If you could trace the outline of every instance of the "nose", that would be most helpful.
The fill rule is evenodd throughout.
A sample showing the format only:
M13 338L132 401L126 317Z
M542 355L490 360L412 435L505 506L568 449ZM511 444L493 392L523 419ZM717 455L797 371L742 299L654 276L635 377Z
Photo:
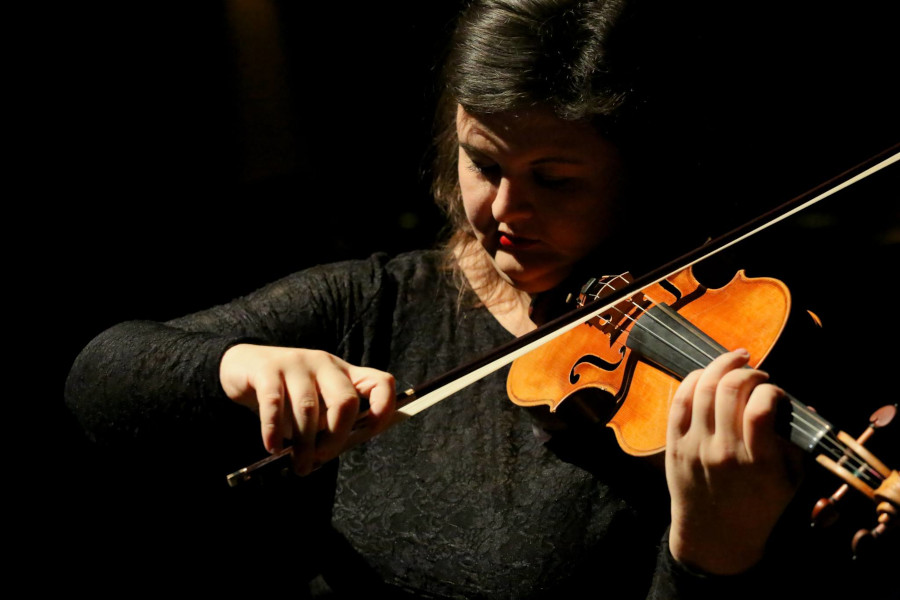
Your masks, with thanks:
M503 177L500 181L491 207L493 216L496 221L508 223L532 216L534 212L534 203L527 185L508 177Z

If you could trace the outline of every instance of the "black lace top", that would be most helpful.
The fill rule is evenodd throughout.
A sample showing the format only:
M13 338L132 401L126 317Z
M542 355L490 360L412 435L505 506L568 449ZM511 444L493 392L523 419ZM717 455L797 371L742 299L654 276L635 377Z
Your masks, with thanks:
M470 308L442 269L437 252L421 252L317 267L288 277L233 302L166 323L127 322L99 335L78 357L67 383L67 404L100 447L126 448L158 476L151 476L156 506L166 505L165 537L186 552L216 557L209 578L234 584L231 569L256 570L274 560L290 571L288 591L317 594L356 597L377 592L392 597L451 598L545 598L565 593L604 598L690 598L743 591L759 577L707 578L692 575L673 562L663 541L669 507L662 473L644 462L621 454L606 428L548 426L548 414L516 407L505 397L505 368L398 425L306 478L289 477L248 489L226 489L225 474L263 457L256 416L226 399L218 383L218 362L225 349L239 341L325 349L352 363L384 369L396 377L399 390L425 382L512 339L484 308ZM161 479L194 495L157 497ZM202 527L185 514L207 514ZM283 580L268 569L264 581ZM156 527L144 535L162 535Z

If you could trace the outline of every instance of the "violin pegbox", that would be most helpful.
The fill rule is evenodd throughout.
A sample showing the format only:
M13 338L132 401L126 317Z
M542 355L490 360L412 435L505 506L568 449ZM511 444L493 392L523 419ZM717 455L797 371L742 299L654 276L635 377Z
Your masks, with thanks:
M865 449L863 445L877 430L889 424L895 417L898 405L889 405L881 408L871 415L868 428L855 440L841 431L838 435L838 440L843 443L844 453L838 460L832 460L821 455L817 456L817 461L846 482L837 491L828 498L823 498L818 501L812 512L812 525L826 527L834 523L838 517L837 505L851 486L855 488L876 502L877 524L873 529L860 529L854 537L852 543L853 555L866 554L874 545L874 541L890 532L895 536L898 525L898 506L900 506L900 476L897 471L887 467ZM877 474L880 485L875 487L860 480L859 474L867 471ZM853 466L854 461L859 464Z

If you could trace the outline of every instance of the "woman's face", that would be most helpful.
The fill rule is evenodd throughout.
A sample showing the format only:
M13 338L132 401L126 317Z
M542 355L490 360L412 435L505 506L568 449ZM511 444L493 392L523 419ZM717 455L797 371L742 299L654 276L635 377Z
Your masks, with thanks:
M501 276L517 288L530 293L546 291L562 282L576 263L599 245L610 232L612 214L620 179L620 162L617 150L587 123L560 120L547 110L531 110L514 114L505 113L475 117L459 106L457 114L457 130L459 142L459 182L466 214L478 240L488 253Z

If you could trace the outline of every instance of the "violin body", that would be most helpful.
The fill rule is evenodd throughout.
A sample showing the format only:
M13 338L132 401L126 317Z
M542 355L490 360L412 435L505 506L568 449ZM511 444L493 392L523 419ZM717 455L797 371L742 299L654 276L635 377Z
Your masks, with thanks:
M614 432L621 448L630 455L643 456L664 451L667 417L671 400L682 378L694 368L705 366L705 356L699 356L697 365L681 360L683 339L699 330L714 341L709 361L724 349L744 348L750 352L750 366L757 367L769 353L786 325L791 303L788 287L779 280L765 277L747 278L742 270L723 288L709 289L701 285L689 267L662 282L652 285L600 315L513 361L507 381L507 391L512 402L524 406L548 405L553 412L561 403L587 388L599 389L614 396L614 407L607 424ZM664 307L677 313L679 324L673 327L664 323L649 330L635 328ZM682 321L694 326L688 334L681 331ZM691 345L711 343L706 340ZM583 289L581 301L586 301Z
M748 366L756 368L770 352L786 325L791 303L790 292L784 283L774 278L747 278L742 270L723 288L707 289L697 281L689 267L603 310L591 319L513 361L507 380L507 392L513 403L528 407L545 405L555 412L564 401L580 403L579 393L587 389L600 390L613 396L613 407L606 421L624 452L638 457L659 453L665 449L669 407L680 381L692 370L704 367L721 353L742 347L750 353ZM871 530L861 529L853 539L853 551L895 527L900 499L900 476L862 446L875 429L889 424L896 412L896 406L883 407L872 416L869 429L857 440L835 427L785 392L791 405L790 440L815 456L817 462L846 482L833 496L820 500L813 512L813 522L825 523L835 515L835 504L850 486L877 503L878 525ZM632 282L627 275L590 281L582 290L579 304L597 301Z

